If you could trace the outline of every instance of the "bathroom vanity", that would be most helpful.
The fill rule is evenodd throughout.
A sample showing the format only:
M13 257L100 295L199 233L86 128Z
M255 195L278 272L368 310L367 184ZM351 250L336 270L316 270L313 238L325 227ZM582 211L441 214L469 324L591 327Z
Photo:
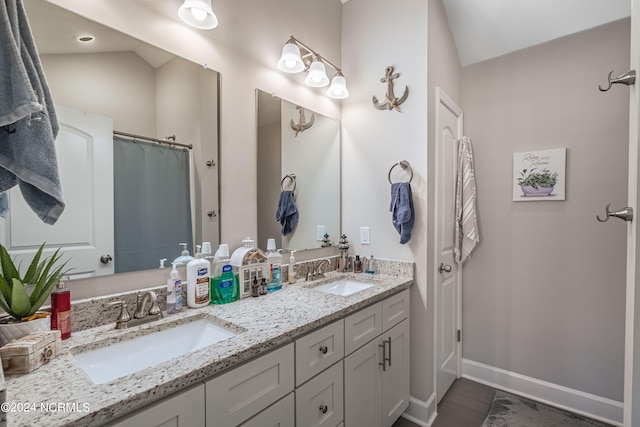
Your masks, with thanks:
M409 288L413 282L413 263L399 263L398 273L369 275L331 272L322 279L311 282L302 281L264 297L246 299L225 305L185 310L156 322L118 331L110 324L73 333L72 337L64 342L62 354L32 374L6 377L7 402L62 403L62 411L9 412L6 425L55 426L112 425L123 426L160 425L168 420L179 419L179 425L260 426L280 423L284 426L320 425L324 426L355 425L391 425L409 403ZM205 319L232 333L216 343L125 374L114 372L115 379L97 384L80 366L76 357L95 348L119 349L123 341L150 337L178 326L183 327ZM366 281L374 286L341 295L322 290L322 284L347 278L349 282ZM357 408L376 408L373 415ZM125 356L114 353L112 358L125 360Z

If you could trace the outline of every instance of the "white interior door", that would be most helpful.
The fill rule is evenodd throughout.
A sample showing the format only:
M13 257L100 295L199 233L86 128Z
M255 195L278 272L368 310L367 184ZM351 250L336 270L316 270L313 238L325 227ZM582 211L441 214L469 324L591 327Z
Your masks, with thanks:
M43 241L47 243L47 257L59 246L64 254L62 260L73 258L74 269L69 274L73 277L85 277L114 273L113 262L101 263L100 256L108 254L113 255L114 242L113 211L113 121L109 118L85 113L81 111L61 106L56 106L60 130L55 142L63 194L66 205L64 212L54 225L44 224L31 210L16 187L9 191L10 211L3 228L3 240L11 254L26 266Z
M436 148L436 235L435 283L436 287L436 326L437 400L440 401L455 379L460 376L461 356L461 345L458 339L461 322L461 270L454 260L455 194L455 183L457 172L457 143L462 135L462 111L441 89L437 87L436 124L437 129Z
M630 87L629 167L628 188L628 206L633 207L635 219L627 224L627 281L626 304L625 349L624 419L623 426L630 427L640 425L640 276L637 272L637 254L640 254L640 229L637 225L640 212L638 208L638 200L640 200L638 170L640 166L639 142L640 134L640 83L636 82L634 86ZM631 41L630 68L640 72L640 0L631 0Z

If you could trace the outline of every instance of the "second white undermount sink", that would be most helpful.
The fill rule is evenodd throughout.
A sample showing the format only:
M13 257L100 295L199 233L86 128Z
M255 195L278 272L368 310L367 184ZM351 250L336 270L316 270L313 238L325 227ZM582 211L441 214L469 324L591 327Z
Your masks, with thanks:
M335 295L344 296L348 296L374 286L372 283L368 283L354 280L346 279L341 279L336 281L331 282L313 287L312 289L323 292Z
M172 326L162 330L114 343L109 343L95 349L76 353L72 350L73 356L78 364L87 374L94 384L102 384L142 370L214 344L237 335L234 331L216 324L213 318L203 317L197 317L193 321Z

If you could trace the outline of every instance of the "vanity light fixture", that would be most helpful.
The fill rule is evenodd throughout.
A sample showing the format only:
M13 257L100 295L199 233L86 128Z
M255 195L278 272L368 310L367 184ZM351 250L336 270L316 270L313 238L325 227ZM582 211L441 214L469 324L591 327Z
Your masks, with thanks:
M314 87L326 87L330 82L326 72L326 66L331 67L336 73L331 80L331 84L327 92L328 96L335 99L344 99L348 97L349 93L346 86L346 80L340 69L332 63L302 43L292 35L282 49L282 54L277 64L279 70L289 73L297 73L303 71L308 73L305 79L305 83L309 86Z
M218 26L218 19L212 9L211 0L184 0L184 3L179 7L178 14L182 21L191 26L200 29L212 29Z

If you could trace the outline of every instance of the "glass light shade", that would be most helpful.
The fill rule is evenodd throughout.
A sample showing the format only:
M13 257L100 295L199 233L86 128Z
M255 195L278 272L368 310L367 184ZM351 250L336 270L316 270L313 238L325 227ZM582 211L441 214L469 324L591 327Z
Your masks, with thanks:
M283 48L281 57L277 63L277 67L282 71L290 73L296 73L300 72L304 70L304 64L301 58L300 51L299 47L293 43L286 43Z
M309 86L314 87L323 87L329 85L329 79L326 74L325 64L318 60L314 60L311 64L309 68L308 74L305 79L305 83Z
M191 26L200 29L212 29L218 26L218 19L212 9L211 0L185 0L178 10L178 15L182 21Z
M346 80L343 75L337 74L332 78L330 87L327 91L327 95L332 98L337 99L344 99L348 97L349 93L346 86Z

